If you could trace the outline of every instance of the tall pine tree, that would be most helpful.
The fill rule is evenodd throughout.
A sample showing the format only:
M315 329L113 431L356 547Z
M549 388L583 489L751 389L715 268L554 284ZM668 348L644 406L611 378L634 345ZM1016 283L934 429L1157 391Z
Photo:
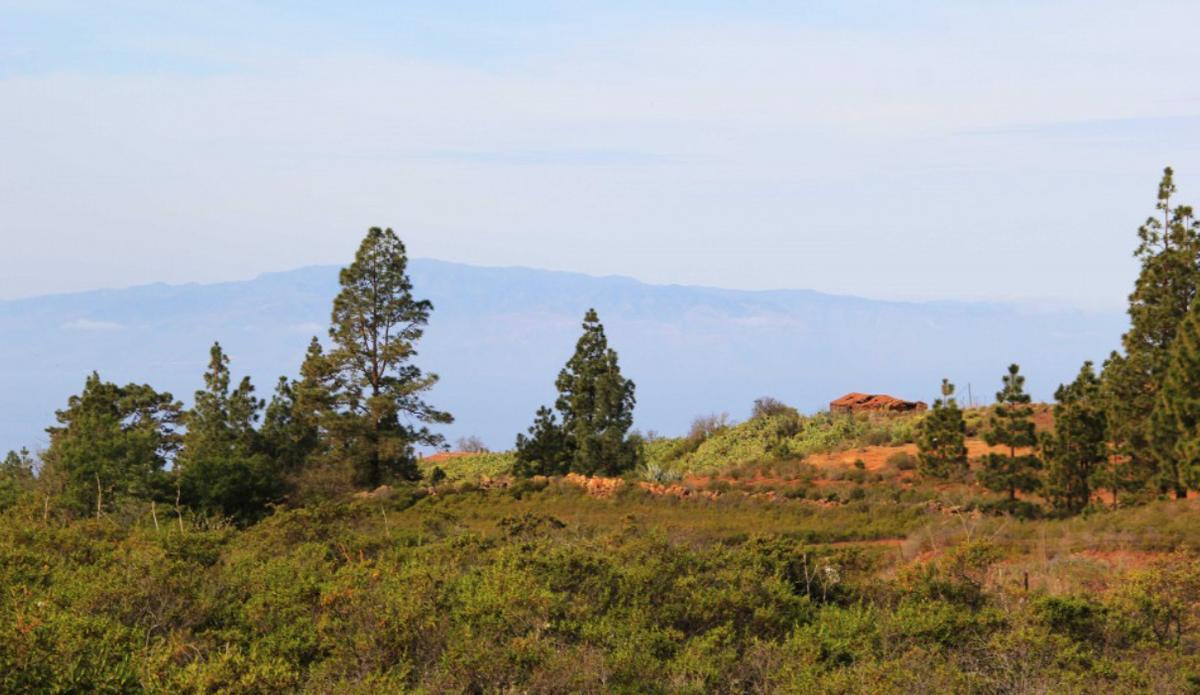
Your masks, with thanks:
M918 453L918 468L922 475L935 478L946 478L967 469L967 450L965 444L965 421L954 396L955 386L947 379L943 379L941 386L942 398L935 400L931 410L920 422L917 435Z
M541 408L529 437L519 436L517 442L518 470L528 473L554 474L571 471L587 475L617 475L638 465L641 453L638 440L629 436L635 403L635 384L621 375L616 352L609 347L604 329L594 309L589 309L584 318L582 335L577 343L575 352L557 378L556 385L559 394L554 407L562 417L561 425L555 422L554 415L548 408Z
M1092 362L1088 361L1083 366L1073 383L1059 386L1055 393L1054 432L1045 437L1047 492L1056 509L1070 513L1079 513L1090 503L1094 487L1105 483L1109 460L1107 437L1107 419L1100 381L1093 368Z
M1111 438L1130 469L1144 480L1157 479L1164 490L1185 493L1171 479L1170 446L1154 445L1150 421L1171 359L1171 346L1179 326L1187 314L1200 282L1200 228L1189 206L1172 207L1172 197L1176 190L1172 169L1167 167L1159 184L1156 211L1138 230L1139 244L1134 254L1142 266L1129 302L1130 329L1122 336L1123 354L1114 352L1106 362L1102 376L1108 411L1107 416ZM1165 475L1158 475L1162 465L1168 468Z
M415 479L420 477L415 458L417 445L436 446L443 443L443 436L432 431L428 425L451 423L452 416L427 404L422 397L437 383L438 376L424 372L411 362L433 307L430 301L415 299L407 272L407 250L392 229L371 228L360 245L353 263L340 272L341 291L334 300L330 332L333 347L324 358L333 404L324 414L323 434L331 438L331 449L348 462L358 485L372 487L392 478Z
M1200 489L1200 302L1194 302L1187 316L1179 328L1171 349L1171 359L1151 417L1151 441L1158 459L1158 477L1161 487L1174 492L1179 497L1185 497L1188 489Z
M1016 492L1029 492L1038 488L1041 482L1037 473L1041 466L1041 459L1034 453L1018 453L1018 449L1029 449L1037 444L1030 397L1024 390L1024 376L1019 373L1019 366L1012 363L1003 379L1003 389L996 394L997 402L989 419L989 428L985 435L985 441L991 446L1001 446L1009 448L1007 453L989 453L984 460L984 465L978 476L981 483L992 491L1007 492L1010 500L1016 500Z

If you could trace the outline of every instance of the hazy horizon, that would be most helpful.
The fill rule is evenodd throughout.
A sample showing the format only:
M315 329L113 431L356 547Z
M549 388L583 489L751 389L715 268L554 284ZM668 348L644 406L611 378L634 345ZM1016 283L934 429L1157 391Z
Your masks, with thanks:
M1090 306L1073 304L1067 301L1033 297L995 298L926 297L920 298L875 296L866 291L832 292L813 287L789 286L748 288L698 283L654 281L622 273L608 273L604 274L520 264L504 264L468 263L433 257L410 256L410 262L428 262L449 264L485 270L518 270L567 275L599 280L608 279L626 280L650 287L714 290L729 292L764 293L810 292L830 297L856 299L903 304L994 304L1034 310L1045 309L1078 311L1091 314L1127 313L1127 306ZM0 297L0 304L99 292L132 290L145 287L162 286L175 287L208 286L251 282L271 275L282 275L313 269L337 269L345 266L350 260L340 263L317 263L291 267L268 269L219 280L150 280L133 284L116 284L13 297ZM414 287L414 294L421 296L420 287Z

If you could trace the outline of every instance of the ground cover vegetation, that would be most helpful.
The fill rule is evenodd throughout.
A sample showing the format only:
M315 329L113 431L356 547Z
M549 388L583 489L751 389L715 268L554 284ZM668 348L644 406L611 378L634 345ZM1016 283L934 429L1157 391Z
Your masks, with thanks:
M190 407L146 384L114 385L93 372L57 416L45 452L9 452L0 469L0 692L1100 692L1195 692L1200 686L1200 507L1187 496L1200 488L1200 229L1189 207L1173 205L1173 171L1164 171L1155 214L1138 231L1141 271L1130 299L1130 329L1100 369L1086 362L1050 405L1032 403L1018 364L1001 373L994 406L960 408L948 379L928 413L804 414L772 397L757 399L742 422L725 414L702 415L682 437L634 431L635 391L594 309L586 311L576 350L555 380L558 396L506 452L465 437L452 453L436 428L453 417L426 401L438 378L417 366L417 345L434 311L407 279L405 246L391 230L372 228L341 278L326 340L313 338L296 378L282 377L265 399L216 342Z

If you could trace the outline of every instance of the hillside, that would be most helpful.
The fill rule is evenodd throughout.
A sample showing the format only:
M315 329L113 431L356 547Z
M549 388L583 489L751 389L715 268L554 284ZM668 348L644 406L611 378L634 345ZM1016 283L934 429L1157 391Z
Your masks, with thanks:
M431 463L455 472L457 477L435 485L398 486L339 502L281 510L245 530L193 514L177 520L168 508L130 505L100 519L69 519L33 500L0 515L0 584L20 588L0 596L0 690L26 692L1191 692L1199 669L1200 587L1193 556L1178 552L1200 533L1200 512L1194 501L1165 501L1066 519L1023 520L981 512L989 500L971 481L925 481L895 462L858 467L843 460L863 453L866 441L883 441L884 433L902 440L908 423L860 420L804 461L777 458L659 483L634 476L605 480L574 476L513 480L497 472L504 455L437 457ZM735 440L753 445L763 429L741 424L704 440L727 450ZM866 451L906 451L907 444L867 444ZM814 433L831 431L827 422L807 422Z
M845 392L867 390L929 400L943 375L956 380L964 396L969 383L978 402L989 402L1005 364L1021 362L1034 396L1047 399L1057 384L1072 377L1082 359L1103 359L1125 326L1124 316L999 304L886 302L800 290L751 292L698 287L648 285L631 279L514 268L487 268L418 259L410 267L417 294L432 299L435 309L418 361L443 377L430 400L456 414L457 422L446 430L450 437L477 434L493 448L507 448L530 421L537 406L553 398L553 378L572 349L583 312L589 305L598 308L627 374L638 384L637 427L677 434L698 414L747 407L753 398L769 394L814 412ZM311 267L238 282L203 285L156 285L0 302L0 376L0 449L44 445L43 429L94 368L108 380L146 382L186 399L199 386L210 343L219 339L231 355L234 374L249 373L264 393L279 375L295 373L309 337L324 334L338 269Z

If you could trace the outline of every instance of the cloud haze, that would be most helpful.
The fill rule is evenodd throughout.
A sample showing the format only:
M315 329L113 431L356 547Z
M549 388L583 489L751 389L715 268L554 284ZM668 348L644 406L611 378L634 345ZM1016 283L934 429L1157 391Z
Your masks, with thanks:
M1191 73L1200 60L1200 43L1163 37L1164 28L1196 26L1200 8L1185 2L813 3L791 10L772 3L553 3L412 3L321 10L318 3L206 3L201 10L130 1L99 9L89 3L0 3L0 237L0 298L143 282L227 280L312 263L344 263L368 225L393 225L418 255L492 265L517 264L741 288L801 287L887 298L1037 298L1086 306L1118 306L1132 283L1134 229L1151 210L1160 167L1176 165L1184 201L1200 193L1200 89Z

